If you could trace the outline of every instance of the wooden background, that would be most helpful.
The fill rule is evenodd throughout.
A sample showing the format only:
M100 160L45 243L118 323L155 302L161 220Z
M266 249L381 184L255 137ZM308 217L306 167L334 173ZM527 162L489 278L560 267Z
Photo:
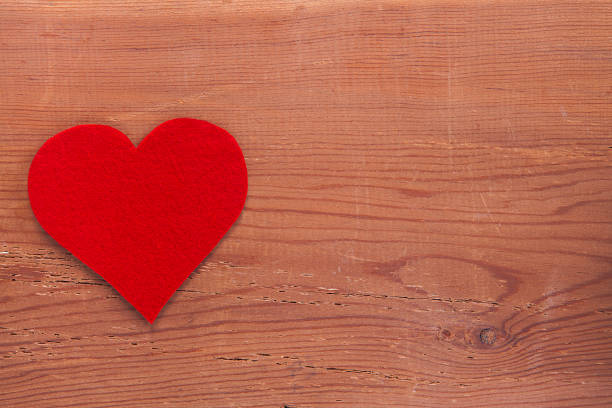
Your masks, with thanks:
M612 405L612 167L611 163L612 5L609 1L322 1L160 1L98 0L66 1L2 0L0 8L0 407L447 407L603 407ZM45 139L68 127L89 122L116 126L137 143L161 121L182 116L206 119L229 130L243 147L249 171L250 190L245 210L233 229L169 302L154 325L150 325L109 286L41 230L30 209L26 189L28 164Z

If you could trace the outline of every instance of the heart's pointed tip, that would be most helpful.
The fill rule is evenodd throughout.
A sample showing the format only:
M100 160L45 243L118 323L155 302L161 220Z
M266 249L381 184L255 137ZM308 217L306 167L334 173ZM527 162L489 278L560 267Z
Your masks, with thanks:
M149 314L145 314L141 313L142 315L148 323L152 325L155 321L158 315L157 313L153 315Z
M158 316L161 310L161 308L157 310L142 310L138 308L135 309L140 313L142 317L144 317L147 322L152 325L154 323Z

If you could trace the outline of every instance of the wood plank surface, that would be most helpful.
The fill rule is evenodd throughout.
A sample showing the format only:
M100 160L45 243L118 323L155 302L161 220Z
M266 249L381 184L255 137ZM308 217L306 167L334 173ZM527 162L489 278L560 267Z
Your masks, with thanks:
M612 3L608 1L317 0L313 1L231 1L3 0L0 4L0 407L291 407L612 407L612 122ZM205 119L229 130L243 147L249 172L249 193L245 210L235 226L169 302L154 325L150 325L107 284L44 233L31 212L26 189L28 164L47 138L72 125L94 123L116 126L136 143L163 120L184 116Z

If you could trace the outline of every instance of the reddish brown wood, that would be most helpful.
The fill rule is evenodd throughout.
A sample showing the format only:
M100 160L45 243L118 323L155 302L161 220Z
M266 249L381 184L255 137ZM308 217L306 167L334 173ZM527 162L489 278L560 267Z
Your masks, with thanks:
M610 120L612 5L607 1L322 1L175 1L4 1L0 5L0 405L4 407L444 407L604 407L612 405L611 277L612 217ZM114 290L44 234L31 213L26 190L28 164L49 136L75 124L98 123L116 126L137 143L158 123L180 115L206 119L231 131L246 153L250 187L246 208L235 227L174 297L151 327Z

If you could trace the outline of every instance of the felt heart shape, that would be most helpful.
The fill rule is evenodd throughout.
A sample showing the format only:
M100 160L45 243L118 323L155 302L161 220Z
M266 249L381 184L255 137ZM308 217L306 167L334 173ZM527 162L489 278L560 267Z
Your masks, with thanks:
M41 226L61 245L105 279L151 323L175 291L216 245L236 220L243 208L247 192L247 170L242 152L234 138L226 131L208 122L180 117L157 126L136 148L123 133L109 126L97 125L81 125L62 131L48 140L37 153L30 166L28 184L31 207Z

